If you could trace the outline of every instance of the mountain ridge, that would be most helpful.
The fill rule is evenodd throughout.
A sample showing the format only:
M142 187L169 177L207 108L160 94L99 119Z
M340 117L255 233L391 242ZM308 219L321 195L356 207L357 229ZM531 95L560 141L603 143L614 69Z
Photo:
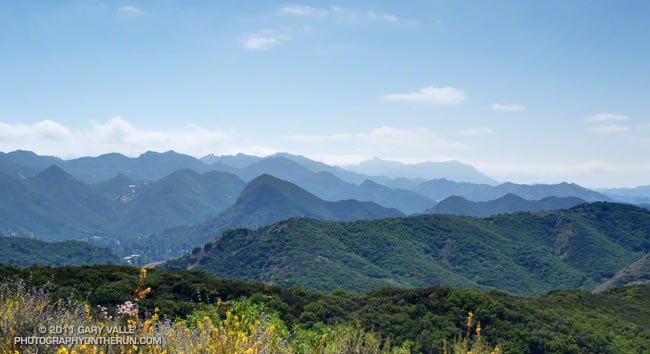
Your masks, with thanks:
M175 228L152 235L143 240L141 247L144 250L153 247L148 245L159 245L176 250L174 255L179 255L178 250L186 250L200 245L217 236L226 229L244 227L255 228L292 217L307 217L323 220L340 220L373 219L403 216L398 210L385 208L371 202L362 202L355 200L345 200L333 202L323 200L292 183L269 175L262 175L247 184L233 205L217 216L197 225Z
M473 202L459 196L450 196L426 211L424 213L432 213L478 217L486 217L499 214L528 211L539 211L565 209L581 204L586 203L584 200L574 197L548 197L538 200L530 200L522 198L512 193L507 194L494 200L482 202Z
M288 287L296 285L314 290L329 291L339 288L361 291L387 285L409 287L424 285L442 285L483 289L494 288L518 294L540 294L556 289L593 289L650 250L650 212L632 205L597 202L578 206L565 210L505 214L484 219L432 214L399 218L342 222L294 218L282 221L257 229L231 229L182 257L162 264L164 268L202 270L212 275L243 280L256 280Z

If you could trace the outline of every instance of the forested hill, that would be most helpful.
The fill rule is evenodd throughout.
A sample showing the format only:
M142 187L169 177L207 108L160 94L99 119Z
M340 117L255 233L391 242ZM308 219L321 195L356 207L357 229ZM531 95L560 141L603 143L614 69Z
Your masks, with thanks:
M121 260L114 255L110 250L98 247L89 243L78 241L46 242L32 239L8 237L0 237L0 263L24 267L34 265L52 265L56 266L75 265L110 264L122 264Z
M313 290L330 291L339 288L361 291L383 286L410 287L441 285L468 288L494 288L518 294L540 294L556 289L593 289L639 258L650 249L650 211L632 205L599 202L557 211L509 214L483 219L442 215L426 215L404 218L347 222L321 221L303 218L286 220L257 230L239 229L227 231L217 238L182 258L169 261L162 266L171 269L197 269L219 277L262 281L287 287L296 285Z

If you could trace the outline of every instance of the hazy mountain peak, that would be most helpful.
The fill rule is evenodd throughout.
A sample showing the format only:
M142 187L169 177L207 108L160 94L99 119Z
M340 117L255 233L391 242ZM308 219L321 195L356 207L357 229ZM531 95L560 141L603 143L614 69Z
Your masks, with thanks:
M396 161L389 161L374 157L373 159L362 162L356 165L347 166L348 169L358 173L374 176L386 176L392 178L404 177L413 179L418 178L427 179L427 180L444 178L459 182L466 182L490 184L496 184L496 181L481 173L472 166L454 160L450 161L438 162L427 161L418 163L409 164Z
M74 181L78 182L74 177L69 174L60 167L56 165L51 165L31 178L31 180L40 180L56 182L65 181L63 180L70 181Z
M508 201L526 201L526 199L519 196L513 193L508 193L502 196L503 197L498 198L499 200Z

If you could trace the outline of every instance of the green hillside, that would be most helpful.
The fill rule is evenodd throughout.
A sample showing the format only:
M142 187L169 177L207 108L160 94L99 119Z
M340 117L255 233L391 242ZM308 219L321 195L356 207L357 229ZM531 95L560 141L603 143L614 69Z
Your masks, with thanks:
M603 284L598 287L596 291L602 291L613 287L617 287L641 284L650 284L650 254L646 254L638 260L620 271L613 277Z
M257 230L240 229L230 230L210 242L179 259L169 261L162 266L171 269L198 269L219 277L261 281L286 287L296 285L313 290L330 291L339 288L362 291L382 286L413 287L435 285L445 285L468 288L495 288L517 294L540 294L556 289L593 289L650 250L650 211L630 205L600 202L581 205L568 210L509 214L483 219L441 215L426 215L404 218L348 222L321 221L303 218L286 220Z
M248 308L261 308L266 314L276 314L296 336L308 330L318 333L326 326L344 325L360 326L364 329L377 332L397 345L409 341L413 342L412 353L442 353L443 340L450 341L466 332L466 314L473 310L475 324L480 322L485 340L501 347L503 353L531 354L544 353L647 353L650 349L650 288L640 286L614 289L596 295L581 291L556 291L544 296L519 297L493 291L462 290L445 287L431 287L415 289L399 289L385 288L361 294L338 291L328 294L308 292L299 288L284 289L259 283L248 283L216 279L197 272L173 272L154 269L149 271L144 286L151 287L151 294L138 302L142 313L152 312L159 307L161 316L173 319L210 315L209 307L214 305L218 298L232 304L244 304ZM137 285L140 272L137 268L112 266L70 267L55 268L35 267L23 270L0 265L0 281L18 277L26 280L30 286L44 287L55 298L75 299L88 302L93 309L98 305L110 307L109 312L116 305L133 300L133 290Z
M110 250L98 247L85 242L75 241L51 242L46 242L32 239L5 237L0 237L0 257L1 263L23 267L34 265L51 265L55 266L76 265L107 264L120 264L121 262Z

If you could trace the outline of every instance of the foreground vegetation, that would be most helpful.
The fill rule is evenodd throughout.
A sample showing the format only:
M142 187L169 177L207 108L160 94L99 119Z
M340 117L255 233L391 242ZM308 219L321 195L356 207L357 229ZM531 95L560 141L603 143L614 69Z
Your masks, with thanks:
M398 346L393 346L389 339L383 339L379 334L362 330L356 325L317 326L311 329L289 328L275 312L267 310L264 305L246 300L223 302L218 299L216 304L200 306L183 319L161 319L158 309L142 315L139 302L151 293L151 288L145 287L147 271L143 268L134 294L135 299L111 308L98 305L95 309L87 303L71 299L54 301L43 289L28 289L22 279L5 281L0 287L0 334L4 339L0 344L0 353L115 354L149 353L153 354L174 353L248 354L261 353L302 353L325 354L355 353L376 354L404 354L411 353L412 342L407 341ZM467 320L467 332L464 338L457 338L448 345L444 343L443 352L453 354L482 353L501 353L498 347L492 350L482 337L480 324L474 326L473 315L470 311ZM26 342L26 338L48 338L51 342ZM103 338L102 343L92 342Z
M473 311L472 344L476 336L476 327L480 322L482 339L508 353L650 353L650 287L633 287L613 289L600 294L593 294L581 291L557 291L542 297L519 297L491 291L459 290L443 287L415 289L396 289L386 288L360 294L337 291L327 294L308 292L298 288L283 289L277 286L216 279L201 273L184 271L180 272L152 269L141 287L152 289L137 303L141 324L156 316L156 329L166 325L189 329L191 333L200 332L199 323L206 329L209 323L201 321L207 316L213 325L223 332L228 310L252 323L260 319L255 332L259 338L270 326L274 326L275 340L298 352L316 350L325 333L328 350L339 345L385 347L388 341L392 350L408 350L413 353L442 353L446 345L450 354L452 347L462 342L453 340L467 335L467 313ZM136 268L118 266L66 267L57 268L35 267L24 269L0 266L0 278L23 279L26 288L39 287L48 294L51 304L60 299L74 303L87 303L94 320L99 318L97 305L106 307L108 315L116 316L116 309L128 301L133 302L133 290L138 284L140 271ZM78 305L76 314L83 314L83 308Z

